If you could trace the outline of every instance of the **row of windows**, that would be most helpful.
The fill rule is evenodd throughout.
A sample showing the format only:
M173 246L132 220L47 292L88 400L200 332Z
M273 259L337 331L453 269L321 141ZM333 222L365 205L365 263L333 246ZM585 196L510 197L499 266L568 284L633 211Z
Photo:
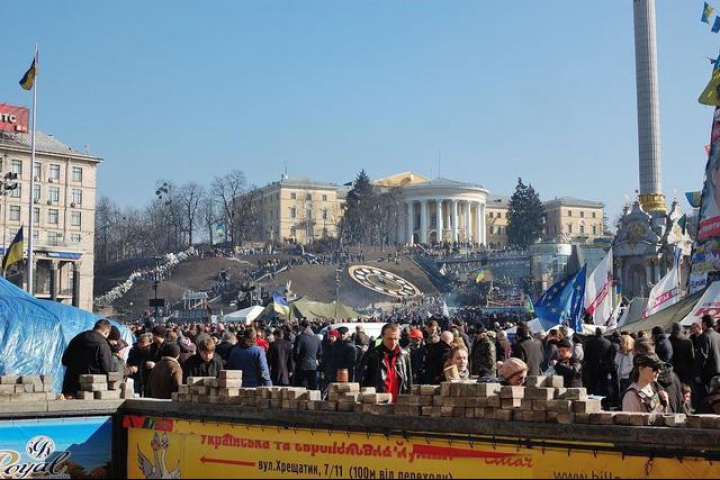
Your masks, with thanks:
M60 181L61 165L59 164L50 164L48 168L48 180ZM73 182L82 183L83 177L83 167L73 166L71 170L71 179ZM20 177L22 176L24 163L22 160L13 159L11 162L11 172L16 173ZM33 175L39 179L43 179L42 170L42 164L39 162L34 162Z
M47 223L51 225L59 225L59 209L47 209ZM8 215L10 221L21 221L21 206L9 206ZM82 212L76 211L72 211L70 217L70 225L74 227L82 227ZM41 213L41 209L36 207L34 209L34 224L38 225L40 223Z
M584 211L580 211L580 218L585 218L585 213ZM572 217L573 216L573 212L572 210L568 210L568 217ZM591 218L596 218L596 212L591 212Z
M295 200L297 199L297 195L294 191L290 193L290 198L291 200ZM312 195L311 193L307 193L305 197L306 201L311 201L312 199ZM328 202L328 195L323 193L322 197L322 201L326 202L327 200ZM278 193L278 197L279 199L279 195Z
M581 224L579 227L579 234L584 234L588 233L586 226ZM563 233L573 234L573 224L568 224L565 232ZM599 230L597 225L592 225L592 235L598 235ZM558 234L558 229L557 225L554 225L554 234Z
M297 235L298 228L298 227L294 226L294 225L290 227L290 236L292 237L296 237ZM329 230L327 228L323 228L322 231L322 236L326 238L329 234ZM299 227L300 231L308 232L307 231L305 227ZM310 235L315 235L315 233L310 231Z
M47 233L47 246L61 246L63 236L62 232L57 232L51 231ZM76 245L80 243L82 239L82 234L71 234L69 240L70 244ZM33 237L36 244L40 244L40 232L37 230L33 230ZM11 241L12 239L8 237L7 242Z
M291 207L290 206L289 211L290 218L297 218L297 210L295 207ZM327 220L328 216L327 209L323 209L322 212L322 219ZM307 219L313 218L312 211L313 210L307 210L306 213L305 218L309 218Z
M60 201L60 187L48 186L48 195L47 199L52 202L59 203ZM71 194L71 202L78 206L82 205L83 193L82 189L72 189ZM34 187L33 200L42 200L42 186L37 184ZM18 184L17 188L10 191L10 196L13 198L21 198L22 194L22 184Z
M494 235L502 235L506 234L506 227L498 226L489 226L489 234Z

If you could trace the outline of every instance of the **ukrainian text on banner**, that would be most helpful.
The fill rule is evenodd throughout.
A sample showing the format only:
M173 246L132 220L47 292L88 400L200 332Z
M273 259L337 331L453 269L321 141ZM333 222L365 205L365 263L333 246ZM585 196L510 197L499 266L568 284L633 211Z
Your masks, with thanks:
M587 279L584 302L587 313L593 316L595 325L604 325L612 315L613 311L612 304L613 262L612 247L607 253L604 258Z
M692 265L688 290L690 294L700 291L708 284L720 277L720 107L715 107L711 137L711 147L706 166L704 187L702 192L698 230L692 258Z
M112 421L110 417L57 418L30 420L0 420L0 478L20 479L37 478L108 478L112 457Z
M705 291L700 299L695 305L689 314L682 320L681 325L687 326L700 322L703 316L708 315L712 317L716 322L720 321L720 282L714 282Z
M673 267L652 289L649 296L647 306L643 314L643 319L677 303L680 299L679 290L679 280L677 267Z
M128 430L128 478L355 478L378 479L435 478L700 478L720 475L720 463L686 457L682 460L629 455L619 452L599 452L598 445L563 443L561 447L526 448L518 445L493 444L491 439L477 440L464 435L457 440L433 439L427 436L369 434L295 428L225 424L221 423L129 416L123 420Z

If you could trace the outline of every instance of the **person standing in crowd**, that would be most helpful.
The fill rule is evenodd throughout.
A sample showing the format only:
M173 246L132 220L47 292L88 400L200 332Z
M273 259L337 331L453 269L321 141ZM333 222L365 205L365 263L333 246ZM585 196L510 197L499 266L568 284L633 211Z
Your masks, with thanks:
M536 340L531 337L529 328L526 324L522 324L517 327L516 334L517 339L513 347L513 356L524 361L528 368L528 375L537 376L541 375L541 367L543 360L543 356L542 345Z
M223 335L223 341L216 346L216 352L222 361L225 366L229 359L230 354L232 350L235 346L237 339L235 334L229 331L225 331Z
M692 341L685 337L682 326L678 323L672 325L670 340L673 351L672 364L675 372L678 376L683 384L688 385L692 385L693 381L693 377L692 372L694 360L694 350Z
M273 334L275 341L270 346L267 357L269 366L272 384L276 386L290 386L290 375L293 370L292 363L292 347L289 341L285 338L285 334L282 329L276 329Z
M555 329L551 329L548 334L546 338L542 341L543 347L543 361L541 367L541 371L543 372L547 371L552 361L558 359L558 343L560 340L558 336L558 331Z
M63 395L67 398L73 398L80 389L79 377L83 374L104 374L117 371L117 364L113 361L111 348L107 340L111 330L111 323L106 319L101 319L96 322L92 330L83 332L75 336L68 345L62 357L62 365L66 367L62 390Z
M144 377L143 382L146 386L150 374L156 363L159 362L162 357L163 344L165 343L167 331L165 327L161 325L157 325L153 327L151 332L153 341L150 348L143 372Z
M633 360L634 356L633 352L635 343L634 339L628 335L621 335L620 349L615 356L615 362L614 360L618 381L618 391L621 399L622 394L626 391L632 381L631 380L631 376L634 366Z
M589 394L607 397L611 397L613 393L613 389L611 385L615 370L614 364L615 354L615 350L611 342L603 337L601 328L597 328L594 336L588 339L585 346L584 372L585 372L584 384Z
M632 382L622 397L622 411L629 412L663 414L668 413L668 393L660 389L657 383L659 373L663 363L655 353L639 354L634 357L634 369L631 378Z
M410 394L412 390L412 376L411 363L408 353L399 348L400 330L398 324L385 324L381 331L382 340L380 344L370 348L362 360L359 375L361 385L367 387L375 387L378 393L392 393L393 403L399 394Z
M573 356L573 345L571 339L565 338L557 343L557 358L549 360L549 365L554 367L556 373L560 375L564 378L564 384L566 388L583 388L582 375L582 364Z
M709 386L712 378L720 374L720 335L715 330L715 321L710 315L704 315L701 320L701 325L702 333L698 339L695 355L694 370L695 381L700 387L700 393L703 398L707 395Z
M196 345L192 343L188 337L181 337L178 342L180 349L179 363L184 366L185 362L191 357L196 354Z
M654 326L651 333L654 345L655 345L655 352L662 361L666 363L672 363L673 355L673 348L672 344L665 333L662 327L658 326Z
M409 333L410 343L408 347L410 352L412 372L413 372L413 382L419 384L425 384L425 362L427 351L423 335L421 330L417 328L412 328Z
M364 329L363 325L357 325L356 328L356 332L354 336L354 342L358 347L367 346L369 345L369 338Z
M494 377L496 374L496 352L495 341L488 336L488 332L484 326L479 326L475 332L475 342L473 346L472 353L471 371L473 375L478 376L484 370Z
M348 327L342 326L337 329L340 338L335 342L333 348L332 361L333 365L332 369L336 376L328 380L335 382L353 382L355 377L355 363L357 354L357 350L353 342Z
M197 347L197 353L186 360L182 367L183 371L183 380L186 381L188 377L218 377L220 371L224 369L223 363L221 359L216 353L216 342L212 336L208 336L200 341Z
M332 329L327 331L327 334L321 343L322 347L322 354L319 369L322 373L322 388L326 390L328 384L335 381L335 375L333 357L335 344L340 340L340 333L336 330Z
M166 342L163 346L161 359L156 364L149 375L147 387L146 397L150 398L165 399L170 399L173 393L177 392L180 386L183 382L183 371L178 360L180 353L179 344Z
M459 381L466 382L470 380L469 361L469 355L468 351L465 347L464 343L460 341L451 348L446 357L444 364L443 374L444 376L443 381Z
M129 373L128 368L124 359L126 353L128 345L123 339L119 338L115 343L110 346L112 354L113 360L116 366L116 371L122 373L123 377L123 381L126 379Z
M293 351L293 357L295 362L294 383L297 387L304 386L311 390L318 390L317 375L317 371L319 364L319 360L322 356L323 351L320 339L316 336L307 320L303 320L300 325L302 332L297 336Z
M236 346L231 353L228 364L228 370L242 370L243 374L242 385L243 388L254 388L260 386L272 386L269 369L265 352L256 342L257 336L256 330L252 327L245 329L242 339Z
M515 357L510 357L504 362L498 362L498 369L497 369L502 385L507 386L520 386L524 385L528 374L528 367L526 363L520 359Z
M440 341L429 346L426 358L425 373L426 371L426 381L437 384L443 377L443 369L444 361L448 353L452 348L454 340L453 333L446 331L440 335Z
M496 332L495 347L496 345L496 360L501 363L511 356L511 346L506 333L501 329L499 330L495 330Z
M144 333L138 337L138 341L133 346L130 350L127 361L128 371L129 376L133 379L134 393L140 396L144 395L144 373L145 364L148 358L153 339L151 333Z

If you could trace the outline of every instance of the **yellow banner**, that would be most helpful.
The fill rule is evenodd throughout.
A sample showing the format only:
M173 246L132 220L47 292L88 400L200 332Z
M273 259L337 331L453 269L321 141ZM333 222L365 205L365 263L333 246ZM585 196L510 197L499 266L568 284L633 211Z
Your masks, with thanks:
M663 459L623 455L619 452L592 452L593 445L574 443L563 449L499 445L490 442L456 441L432 439L421 436L391 436L335 431L237 425L182 420L135 417L135 422L125 422L128 432L128 478L352 478L385 479L442 478L569 478L600 479L623 478L720 478L720 464L698 459Z

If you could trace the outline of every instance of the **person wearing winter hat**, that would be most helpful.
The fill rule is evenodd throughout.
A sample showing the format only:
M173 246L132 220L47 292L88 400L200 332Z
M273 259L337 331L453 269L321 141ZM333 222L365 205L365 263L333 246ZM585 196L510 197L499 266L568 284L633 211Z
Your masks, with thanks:
M146 390L146 397L164 399L170 399L173 393L178 391L179 387L182 383L182 369L178 360L180 353L180 346L176 343L165 343L162 348L162 355L161 359L155 366L150 373Z
M654 326L651 332L654 344L655 344L655 352L662 361L666 363L672 363L673 355L673 347L668 337L661 326Z
M112 354L113 360L116 364L116 371L123 374L123 380L127 377L128 373L129 373L124 358L128 345L125 341L120 338L118 338L115 343L110 345L111 350Z
M179 362L183 365L187 359L195 355L196 351L196 345L192 343L188 337L182 337L178 340L178 344L180 348L180 353Z
M503 362L498 362L498 374L502 380L501 384L508 386L523 386L528 373L528 367L526 363L517 357L512 357Z
M425 357L427 353L427 348L424 341L424 337L422 331L418 328L411 328L408 335L410 340L410 342L407 349L410 353L413 378L414 383L419 384L425 383Z
M570 339L564 338L557 343L557 359L550 360L550 364L555 370L557 374L563 376L566 388L583 388L582 375L582 364L574 357L573 350L573 344Z
M669 397L666 391L660 389L658 383L658 377L664 363L655 353L649 353L635 355L633 361L634 365L634 369L631 375L632 382L622 397L622 411L645 413L664 414L668 412Z

